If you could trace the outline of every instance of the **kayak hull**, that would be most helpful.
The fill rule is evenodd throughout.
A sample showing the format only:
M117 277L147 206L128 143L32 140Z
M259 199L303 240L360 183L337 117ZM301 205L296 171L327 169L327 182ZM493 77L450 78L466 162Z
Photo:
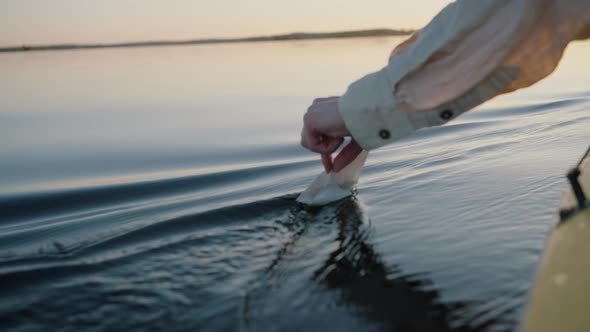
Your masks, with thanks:
M529 302L520 331L527 332L561 331L584 332L590 331L590 205L586 202L580 202L575 193L575 184L573 183L565 194L561 204L561 219L552 232L545 250L536 278L535 284L530 294ZM586 197L590 197L590 156L587 155L578 168L580 172L577 178L581 191Z

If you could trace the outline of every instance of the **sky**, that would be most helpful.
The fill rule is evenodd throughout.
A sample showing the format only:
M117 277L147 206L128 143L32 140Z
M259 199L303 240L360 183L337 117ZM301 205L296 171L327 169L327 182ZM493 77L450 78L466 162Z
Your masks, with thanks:
M438 0L300 0L293 1L275 0L0 0L0 46L66 43L99 43L154 40L165 40L251 36L298 32L322 32L377 28L409 29L422 27L450 1Z

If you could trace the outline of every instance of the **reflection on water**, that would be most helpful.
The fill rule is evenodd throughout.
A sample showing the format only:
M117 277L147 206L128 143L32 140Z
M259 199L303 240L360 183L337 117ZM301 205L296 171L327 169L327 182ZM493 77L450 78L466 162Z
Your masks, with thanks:
M575 163L590 141L589 42L571 46L556 75L531 89L498 99L442 127L423 130L396 144L371 152L355 198L314 210L296 204L295 197L322 171L318 159L298 145L301 116L314 97L340 94L349 82L383 64L398 38L365 39L7 54L0 55L0 209L0 328L18 331L61 330L286 330L509 331L516 325L541 251L565 185L563 173Z
M310 208L299 210L300 206L292 209L293 232L290 238L281 248L272 263L264 272L264 277L246 292L242 312L243 328L249 330L279 330L305 328L311 320L314 328L337 330L369 330L414 331L483 331L502 317L480 321L464 320L461 313L467 310L468 302L443 303L435 286L425 274L407 275L395 265L387 267L371 244L371 231L370 222L355 198L342 200L322 209ZM332 299L327 303L323 303L314 298L317 291ZM308 278L307 282L300 282Z

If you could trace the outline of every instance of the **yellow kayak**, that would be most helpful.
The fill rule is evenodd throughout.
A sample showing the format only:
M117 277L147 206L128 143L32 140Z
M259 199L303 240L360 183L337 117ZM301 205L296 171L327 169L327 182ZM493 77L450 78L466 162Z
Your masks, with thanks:
M570 187L565 194L560 207L560 220L553 231L546 247L540 267L537 273L535 285L531 293L528 306L521 327L521 331L526 332L562 331L573 332L590 332L590 180L590 149L577 167L569 173Z

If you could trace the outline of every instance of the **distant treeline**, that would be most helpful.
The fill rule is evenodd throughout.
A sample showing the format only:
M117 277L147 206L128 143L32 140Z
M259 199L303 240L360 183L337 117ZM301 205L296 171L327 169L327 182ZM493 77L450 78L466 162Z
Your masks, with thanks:
M27 45L11 47L0 47L0 52L16 52L33 51L56 50L85 49L110 48L137 47L160 46L203 44L239 43L254 42L287 41L299 40L322 39L349 38L376 37L387 36L399 36L411 34L414 30L374 29L372 30L346 31L342 32L320 33L295 33L279 35L241 38L213 39L205 39L174 41L158 41L136 42L123 43L101 44L69 44L47 45Z

